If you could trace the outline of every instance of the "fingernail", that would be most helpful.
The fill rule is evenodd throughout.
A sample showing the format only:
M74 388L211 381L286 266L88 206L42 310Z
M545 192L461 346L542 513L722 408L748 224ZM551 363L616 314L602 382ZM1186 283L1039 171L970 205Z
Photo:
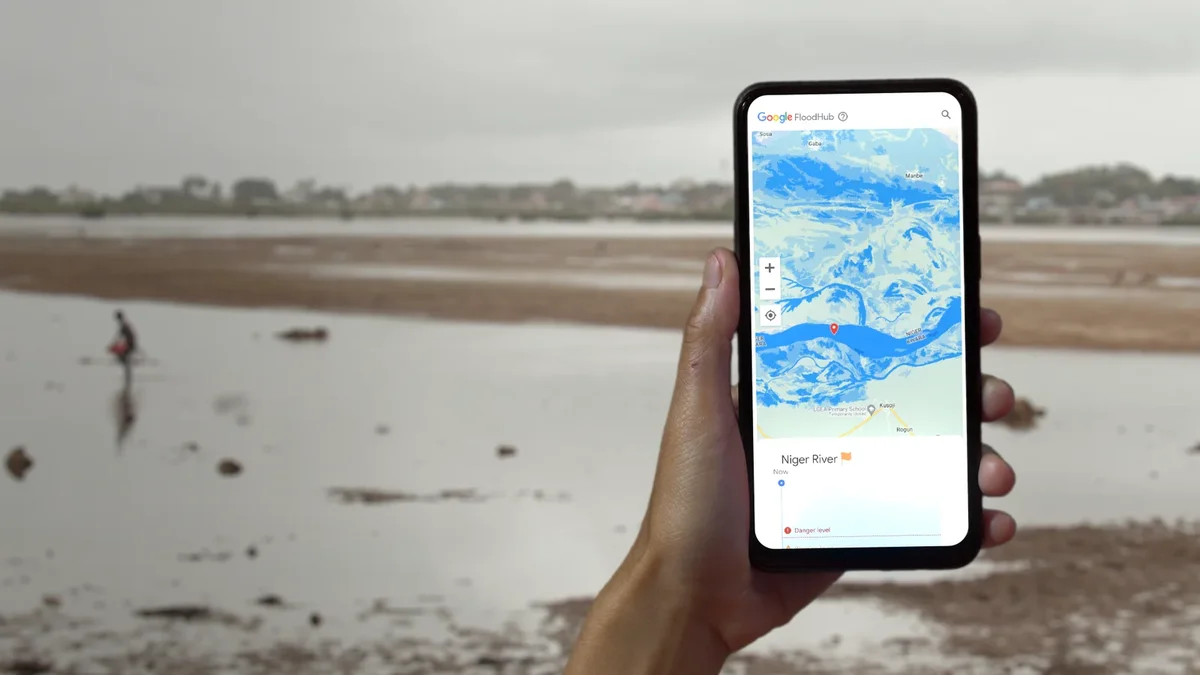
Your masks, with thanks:
M703 276L703 286L707 289L714 289L720 286L723 277L722 270L722 263L719 257L716 253L712 253L708 258L705 265Z

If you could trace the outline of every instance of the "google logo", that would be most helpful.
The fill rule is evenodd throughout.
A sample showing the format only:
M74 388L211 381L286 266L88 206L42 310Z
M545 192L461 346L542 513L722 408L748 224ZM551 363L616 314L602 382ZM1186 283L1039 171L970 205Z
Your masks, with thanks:
M778 122L782 123L793 120L794 116L792 114L786 113L776 115L759 112L756 118L761 122Z

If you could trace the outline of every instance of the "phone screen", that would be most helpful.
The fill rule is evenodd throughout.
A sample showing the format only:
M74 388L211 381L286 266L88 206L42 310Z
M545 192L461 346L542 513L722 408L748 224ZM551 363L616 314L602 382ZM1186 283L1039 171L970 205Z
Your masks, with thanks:
M964 357L964 257L960 102L948 92L762 95L748 105L750 245L752 316L755 534L763 546L774 549L955 546L968 535L967 363Z

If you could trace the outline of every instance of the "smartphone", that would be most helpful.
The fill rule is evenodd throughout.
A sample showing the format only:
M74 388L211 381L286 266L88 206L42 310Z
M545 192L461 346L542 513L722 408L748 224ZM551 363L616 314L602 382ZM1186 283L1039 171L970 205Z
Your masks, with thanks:
M977 477L981 453L981 383L979 349L980 244L978 227L977 110L971 91L957 80L912 80L760 83L744 90L735 103L736 245L741 275L741 315L738 335L739 415L751 493L750 559L755 567L770 571L936 569L963 567L976 557L982 544L982 498Z

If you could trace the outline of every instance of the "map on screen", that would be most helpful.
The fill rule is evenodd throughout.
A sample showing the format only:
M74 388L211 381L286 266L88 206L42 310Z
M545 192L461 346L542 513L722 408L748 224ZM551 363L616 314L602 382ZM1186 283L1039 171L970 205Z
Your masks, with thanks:
M955 132L931 129L793 130L751 132L752 228L754 263L756 426L760 438L874 437L963 435L965 430L959 144Z

